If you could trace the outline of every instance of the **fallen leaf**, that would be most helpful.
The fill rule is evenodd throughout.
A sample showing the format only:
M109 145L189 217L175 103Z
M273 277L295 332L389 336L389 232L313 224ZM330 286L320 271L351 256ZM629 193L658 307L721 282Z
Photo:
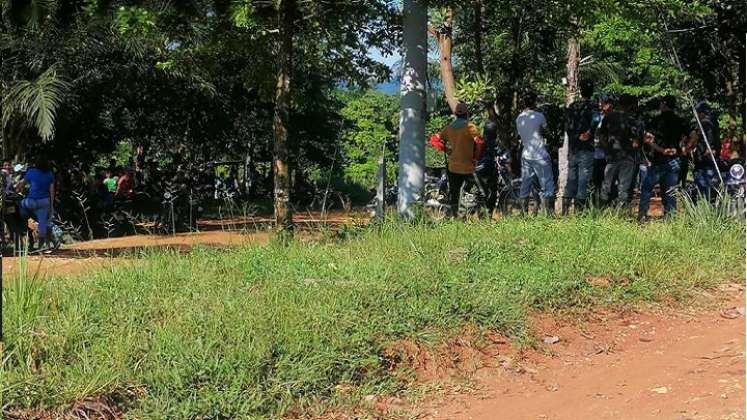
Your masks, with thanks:
M659 387L651 389L651 391L660 394L666 394L670 392L670 390L668 387L664 386L663 387Z

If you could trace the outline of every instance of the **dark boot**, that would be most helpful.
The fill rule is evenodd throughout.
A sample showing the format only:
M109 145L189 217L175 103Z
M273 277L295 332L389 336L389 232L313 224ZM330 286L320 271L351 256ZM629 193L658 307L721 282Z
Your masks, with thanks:
M549 216L553 216L555 213L555 199L553 198L543 198L541 204L542 210Z
M587 204L586 200L576 200L575 205L575 210L576 214L580 214L584 212L587 208Z
M523 198L525 199L520 199L521 212L523 216L527 216L529 212L529 198Z
M562 198L561 216L567 216L572 203L572 199L568 198Z

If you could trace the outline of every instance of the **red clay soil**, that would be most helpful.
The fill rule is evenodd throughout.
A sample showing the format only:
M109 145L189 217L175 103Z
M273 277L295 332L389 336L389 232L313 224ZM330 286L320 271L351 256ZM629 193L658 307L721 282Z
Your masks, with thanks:
M520 354L494 355L492 366L479 369L472 377L476 391L469 395L455 394L422 404L416 411L418 418L437 419L548 419L552 420L577 419L745 419L745 301L743 285L726 285L724 297L718 298L709 308L691 312L663 309L641 312L600 314L591 323L574 324L547 319L537 321L536 329L542 338L541 350Z

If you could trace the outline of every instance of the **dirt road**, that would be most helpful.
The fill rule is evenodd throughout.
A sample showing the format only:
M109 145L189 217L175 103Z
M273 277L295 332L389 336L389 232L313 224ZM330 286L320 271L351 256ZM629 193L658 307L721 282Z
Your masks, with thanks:
M51 275L80 274L88 270L124 263L136 256L138 251L144 250L167 249L187 251L196 246L206 246L222 248L242 245L251 242L265 244L272 238L272 231L268 229L272 223L272 216L264 216L241 219L201 220L199 226L201 231L196 233L182 233L175 235L138 235L80 242L65 246L51 255L39 256L30 256L26 259L27 269L31 276L43 277ZM312 235L312 230L322 227L329 228L352 223L363 223L366 219L366 214L360 211L350 212L335 211L324 215L317 213L298 213L294 218L299 230L299 236L303 238ZM7 257L3 259L3 275L11 275L18 270L21 262L18 258Z
M589 324L575 326L550 320L539 322L538 328L548 343L560 339L556 344L542 344L546 354L531 352L523 357L521 363L498 363L493 367L481 369L476 376L477 392L466 396L455 395L430 404L422 413L422 418L437 419L541 419L554 420L587 419L745 419L745 308L743 285L729 285L724 287L727 298L718 301L710 308L693 313L665 310L655 313L605 314Z
M272 235L265 231L246 233L223 231L211 231L207 232L178 234L174 236L162 235L140 235L89 241L64 246L50 256L30 256L26 258L27 270L31 275L42 277L51 275L78 274L90 269L105 268L113 264L123 264L130 260L137 255L137 251L159 249L175 249L183 251L187 251L196 246L227 247L236 246L250 242L267 243ZM21 262L19 258L5 257L3 261L3 275L9 275L17 271Z

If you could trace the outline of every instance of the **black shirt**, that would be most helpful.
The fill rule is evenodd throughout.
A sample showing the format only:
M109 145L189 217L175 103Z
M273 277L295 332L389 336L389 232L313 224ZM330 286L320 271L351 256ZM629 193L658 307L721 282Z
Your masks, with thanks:
M655 136L655 143L663 149L674 148L679 150L680 143L683 137L688 135L687 127L684 121L672 111L667 111L661 113L652 120L649 127L649 131ZM673 159L678 159L678 156L666 156L652 149L650 155L653 166L666 163Z
M572 153L583 150L594 152L594 144L593 140L594 136L595 128L593 123L594 113L598 111L598 107L596 103L590 100L583 100L572 103L568 108L566 112L565 130L569 138L569 152ZM586 141L582 141L579 136L586 131L591 131L590 139Z
M638 140L641 145L643 141L644 128L642 122L631 113L619 111L614 111L605 116L599 129L600 140L602 145L606 150L610 159L615 160L627 158L634 158L639 150L633 147L633 140Z
M495 160L497 153L498 146L497 141L497 126L492 122L488 122L485 127L484 132L484 136L485 148L480 160L477 164L475 170L478 173L482 175L487 175L492 173L496 168L496 164Z
M694 160L695 158L695 168L698 169L713 168L713 160L710 156L706 154L708 148L706 144L703 140L701 131L696 121L694 128L699 137L699 141L695 147ZM710 117L706 117L700 122L707 137L707 141L713 152L714 156L718 157L720 150L720 137L718 124L712 121Z

